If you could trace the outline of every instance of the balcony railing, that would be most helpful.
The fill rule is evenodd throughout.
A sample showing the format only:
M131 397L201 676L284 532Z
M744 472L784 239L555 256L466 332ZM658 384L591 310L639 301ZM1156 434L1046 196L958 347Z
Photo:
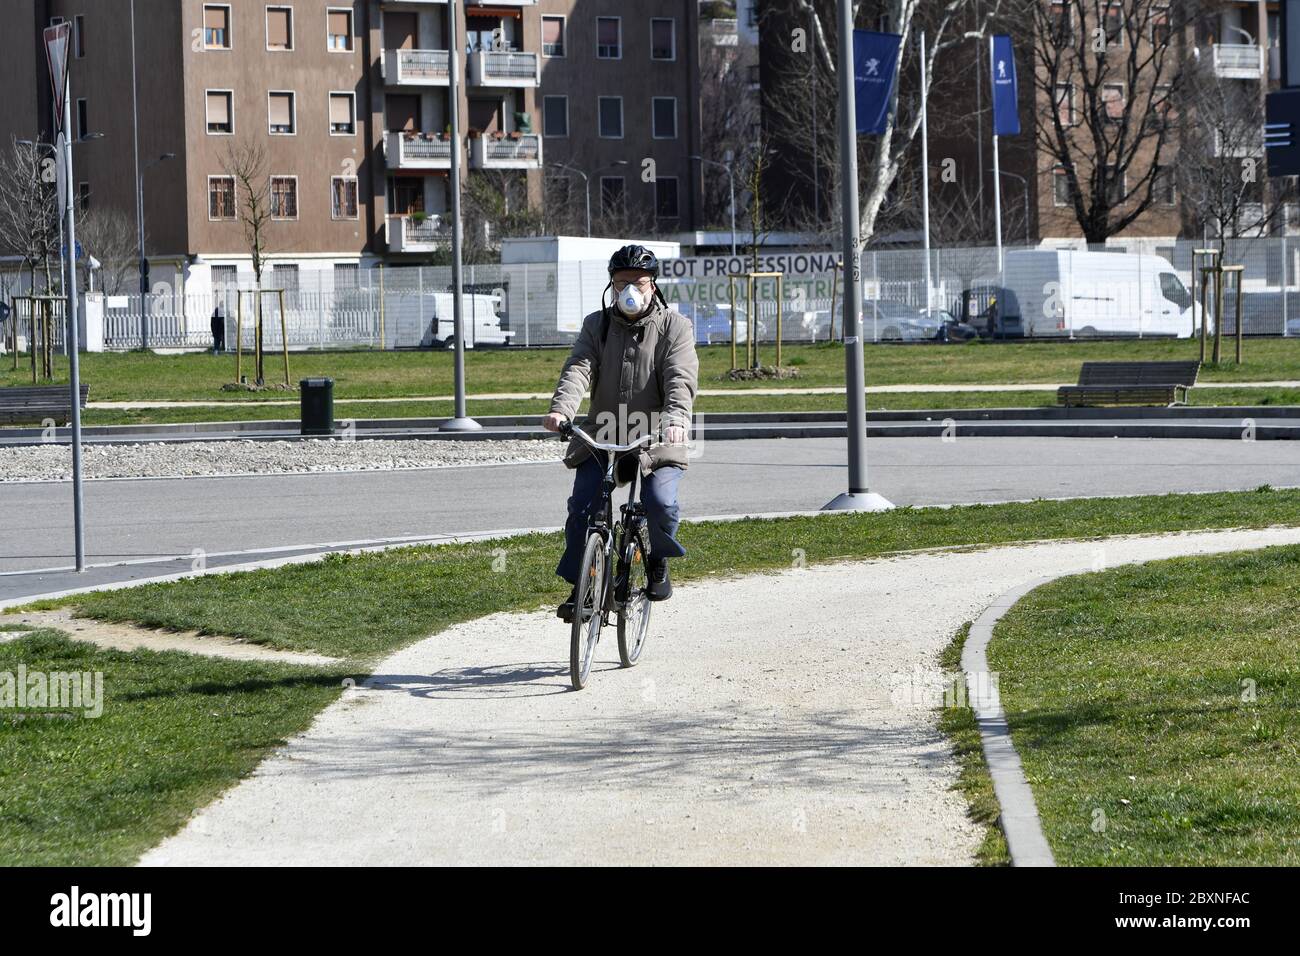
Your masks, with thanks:
M1225 140L1222 130L1216 130L1213 145L1214 156L1221 158L1248 158L1253 157L1262 158L1264 154L1264 146L1257 130L1246 131L1241 129L1235 136L1230 134Z
M487 136L481 136L470 140L470 168L481 169L503 168L518 169L540 168L542 164L542 148L541 137L536 134L522 134L517 139L506 137L498 140Z
M540 80L540 59L537 53L521 51L473 51L468 56L468 77L470 85L497 87L536 87Z
M450 169L452 144L450 140L437 138L434 134L413 134L397 131L388 131L384 139L386 162L390 168L403 169Z
M383 79L388 86L447 86L449 82L450 54L445 50L390 50L385 52L383 60Z
M395 253L428 252L450 242L451 236L447 223L440 216L430 215L424 218L417 218L407 215L391 215L386 218L387 240L389 252Z
M1258 79L1263 75L1265 61L1260 47L1253 44L1220 44L1213 45L1213 61L1216 75L1223 78Z

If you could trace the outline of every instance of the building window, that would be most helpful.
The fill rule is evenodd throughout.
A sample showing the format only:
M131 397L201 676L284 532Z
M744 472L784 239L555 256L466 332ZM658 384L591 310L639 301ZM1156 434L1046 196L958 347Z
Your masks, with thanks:
M565 18L561 16L542 16L542 37L543 57L565 57Z
M670 18L651 18L651 59L671 61L676 59L675 42L675 21Z
M231 8L227 5L208 4L203 7L204 37L204 49L231 49L231 33L230 28Z
M675 97L652 97L652 136L656 139L673 139L677 137L677 101Z
M355 263L335 263L333 268L334 286L335 291L354 290L359 287L359 265Z
M79 98L77 101L77 134L78 138L84 138L90 131L88 120L88 107L86 98Z
M211 270L211 279L214 291L219 295L225 295L238 288L238 267L234 265L212 265ZM233 198L232 200L232 216L233 214ZM233 195L233 180L232 182L232 197Z
M353 50L352 27L352 11L348 9L328 8L327 13L327 49L333 52L347 52Z
M1158 50L1169 46L1172 38L1172 32L1170 20L1170 12L1168 4L1158 4L1152 15L1151 26L1151 36L1152 46ZM1272 31L1272 24L1270 23L1270 37L1277 37Z
M1068 176L1064 168L1058 167L1053 171L1053 195L1054 205L1058 207L1066 207L1071 205L1071 194Z
M268 7L266 9L266 49L273 51L288 51L293 49L293 20L291 7Z
M330 92L329 97L329 107L330 129L332 135L354 135L356 131L355 110L355 94L348 92Z
M1128 196L1126 176L1126 172L1121 170L1116 164L1107 164L1106 169L1107 187L1106 194L1108 202L1113 206L1118 206L1124 203Z
M269 92L269 132L273 134L288 135L294 134L296 130L295 99L294 93L290 91Z
M272 176L271 181L271 215L273 219L296 219L298 215L297 190L297 176Z
M1075 100L1074 87L1072 83L1057 83L1055 87L1055 94L1057 111L1061 124L1068 127L1076 125L1077 119L1075 108Z
M332 181L332 190L331 213L333 219L358 219L358 178L353 176L333 176Z
M77 205L79 213L84 213L89 209L90 195L90 183L82 181L78 183L77 198Z
M76 15L73 20L73 42L74 54L77 59L85 58L85 17L82 15Z
M655 193L656 217L662 219L668 218L672 219L679 218L678 187L678 179L674 177L658 177L655 181Z
M230 176L208 176L209 220L232 220L236 217L235 196L235 179Z
M597 57L607 59L621 59L621 17L597 17Z
M1123 48L1125 39L1124 28L1124 7L1119 3L1108 3L1103 15L1103 27L1107 44Z
M233 130L232 91L216 91L208 90L206 94L206 112L207 130L209 134L231 134Z
M1175 179L1173 167L1157 167L1153 189L1154 200L1158 203L1167 206L1174 206L1177 200Z
M1105 121L1111 123L1120 123L1123 119L1126 106L1124 83L1108 83L1103 85L1102 94Z
M299 269L297 264L274 264L272 268L272 278L275 287L285 291L285 305L290 308L297 308L299 304L298 294L299 290Z
M621 216L624 210L625 186L624 177L601 177L600 184L601 209L604 216Z
M545 95L543 99L543 134L547 137L567 137L569 133L568 102L568 97L563 95Z
M622 97L598 97L599 136L603 138L623 138L623 104Z
M1054 30L1053 42L1058 46L1068 45L1073 42L1073 21L1071 5L1071 0L1052 0L1051 9L1051 19Z

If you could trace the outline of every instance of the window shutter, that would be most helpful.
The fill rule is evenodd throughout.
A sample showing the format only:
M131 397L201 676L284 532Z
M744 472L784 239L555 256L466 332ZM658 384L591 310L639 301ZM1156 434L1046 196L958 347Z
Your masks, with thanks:
M209 7L204 10L204 27L211 30L221 30L223 31L227 29L227 9L222 7Z
M350 15L345 11L331 11L328 15L328 32L332 35L341 35L346 36L350 34Z
M598 41L599 45L613 46L618 43L619 35L619 29L617 20L610 18L603 18L598 18Z
M330 94L330 124L352 125L351 96Z
M216 124L225 125L229 124L229 98L227 93L207 93L207 120L209 124Z
M542 42L546 44L559 44L561 41L561 21L557 18L545 17L542 23Z
M275 126L286 126L291 125L291 109L290 105L291 99L287 94L270 94L270 125Z
M273 48L279 47L287 48L289 43L289 10L267 10L267 45Z

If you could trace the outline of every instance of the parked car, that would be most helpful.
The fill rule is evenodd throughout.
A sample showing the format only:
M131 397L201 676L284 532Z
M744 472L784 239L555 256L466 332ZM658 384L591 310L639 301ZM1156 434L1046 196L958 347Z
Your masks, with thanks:
M873 300L863 303L863 334L879 341L920 341L937 338L941 324L939 320L912 305L884 300Z
M979 330L967 323L963 322L946 309L932 309L927 311L923 310L923 314L937 323L939 327L935 337L940 341L967 341L979 337Z
M695 331L696 343L701 345L730 343L732 339L731 303L695 303L683 302L673 305L679 312L692 321ZM736 330L736 339L739 344L747 342L748 326L744 306L737 305L736 312L737 321ZM761 341L766 333L766 323L759 319L758 326L758 336Z

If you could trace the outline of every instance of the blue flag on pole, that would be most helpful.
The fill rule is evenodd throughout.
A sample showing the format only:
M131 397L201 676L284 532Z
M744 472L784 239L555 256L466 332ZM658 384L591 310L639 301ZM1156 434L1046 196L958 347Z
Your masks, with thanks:
M991 68L994 135L1001 136L1019 135L1021 131L1018 113L1018 87L1013 45L1010 35L993 35L992 40Z
M857 134L883 134L887 127L902 36L863 30L853 30L856 121Z

